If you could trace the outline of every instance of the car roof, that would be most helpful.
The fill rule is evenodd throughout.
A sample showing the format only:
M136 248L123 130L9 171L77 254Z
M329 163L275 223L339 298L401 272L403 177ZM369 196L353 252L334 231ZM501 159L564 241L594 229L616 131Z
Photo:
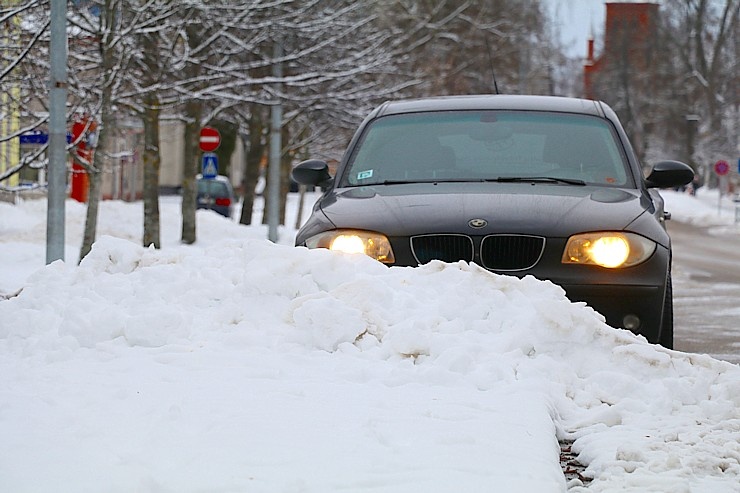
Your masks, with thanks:
M474 110L522 110L553 111L585 114L603 117L605 116L602 103L592 100L554 96L524 95L462 95L458 96L444 96L406 100L388 101L377 108L374 116L378 116L429 111Z
M228 177L224 175L219 175L215 176L212 178L204 178L201 174L197 174L196 179L199 181L213 181L224 182L230 185L231 183Z

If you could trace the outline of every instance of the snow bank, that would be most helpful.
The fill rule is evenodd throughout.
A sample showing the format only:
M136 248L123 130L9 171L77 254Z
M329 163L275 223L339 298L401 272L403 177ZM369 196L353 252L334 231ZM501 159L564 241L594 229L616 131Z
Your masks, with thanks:
M167 250L145 249L122 238L102 237L79 267L57 262L32 274L20 295L0 303L0 403L0 432L5 438L0 457L0 490L38 491L68 484L74 491L338 491L564 491L556 439L575 439L574 448L594 479L587 491L738 491L740 471L740 367L709 358L666 350L628 332L607 327L602 317L586 306L569 302L560 288L548 282L494 275L474 265L433 263L419 268L387 268L363 256L346 256L246 239Z

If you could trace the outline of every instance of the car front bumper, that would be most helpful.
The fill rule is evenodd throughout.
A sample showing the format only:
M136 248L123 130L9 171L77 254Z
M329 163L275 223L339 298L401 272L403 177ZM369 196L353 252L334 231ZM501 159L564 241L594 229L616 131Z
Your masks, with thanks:
M662 323L667 280L670 270L670 251L661 244L647 261L635 266L621 269L611 269L589 265L563 264L561 260L567 238L548 238L540 259L534 267L525 270L511 271L491 271L498 274L522 277L529 275L541 280L547 280L563 288L568 299L574 302L584 302L605 317L608 325L618 328L627 328L633 332L644 336L651 344L659 341ZM390 239L396 258L395 265L414 266L419 265L411 251L409 238L395 238ZM473 259L474 264L482 265L480 257L476 254ZM474 240L475 252L479 252L479 240Z
M560 285L565 291L568 299L575 302L580 301L584 302L605 317L608 324L613 327L622 328L629 324L630 317L636 317L640 324L635 328L630 328L633 332L644 336L650 343L659 343L660 329L662 323L664 295L665 288L660 286L591 285Z

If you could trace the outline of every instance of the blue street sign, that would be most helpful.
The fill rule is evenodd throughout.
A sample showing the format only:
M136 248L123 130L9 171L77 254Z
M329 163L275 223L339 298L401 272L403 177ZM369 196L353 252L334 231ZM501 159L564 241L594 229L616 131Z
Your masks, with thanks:
M215 178L218 174L218 162L217 155L213 153L204 153L202 159L202 177L205 179L211 179Z
M22 134L19 137L20 144L31 144L40 145L48 143L48 134L43 133L39 131L35 131Z
M40 131L32 131L19 135L19 143L27 145L42 145L48 143L49 135ZM66 138L67 144L71 143L72 139L71 134L67 133Z

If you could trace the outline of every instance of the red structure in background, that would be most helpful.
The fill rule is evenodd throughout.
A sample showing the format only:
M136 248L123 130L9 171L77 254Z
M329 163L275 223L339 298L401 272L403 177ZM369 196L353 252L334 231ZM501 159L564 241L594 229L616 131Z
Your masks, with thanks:
M626 56L632 66L639 68L645 66L647 62L644 57L645 49L649 43L657 21L659 5L654 3L606 3L606 26L604 38L604 47L602 56L596 60L594 53L594 38L588 39L587 57L584 67L584 97L590 99L597 98L594 92L594 78L604 71L612 58Z
M73 159L70 197L79 202L87 202L88 198L89 184L89 178L86 169L78 162L92 163L93 154L94 150L92 146L88 147L88 140L95 132L98 124L86 114L74 120L72 127L71 134L72 142L77 143Z

